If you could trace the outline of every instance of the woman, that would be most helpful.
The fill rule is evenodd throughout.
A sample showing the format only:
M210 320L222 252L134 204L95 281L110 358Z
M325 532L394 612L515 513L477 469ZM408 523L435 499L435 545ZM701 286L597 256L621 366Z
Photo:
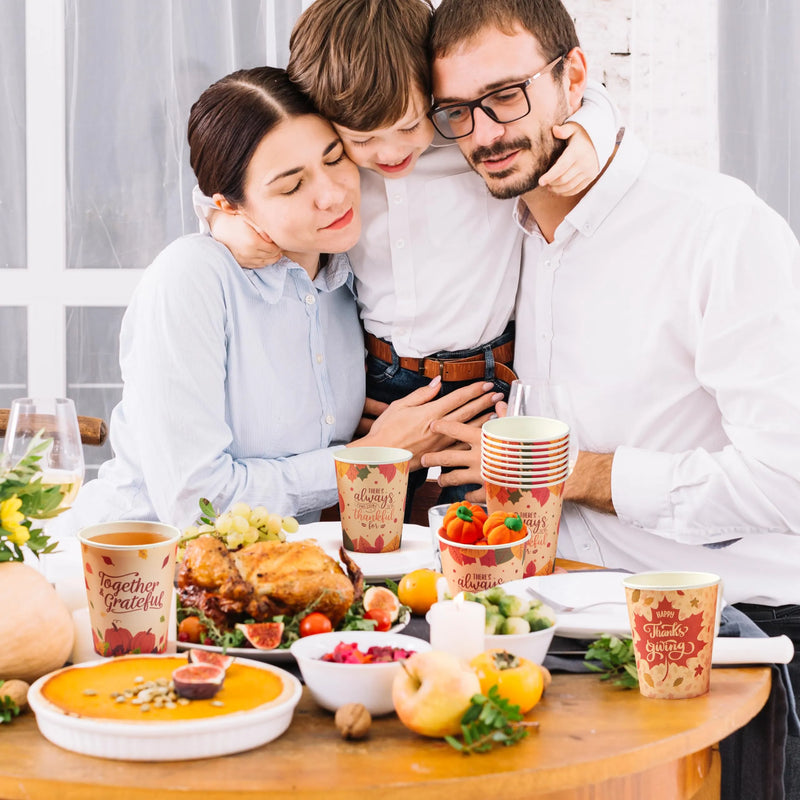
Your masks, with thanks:
M209 87L192 107L188 130L191 163L200 187L222 212L239 216L286 255L277 263L259 270L242 269L227 249L208 235L187 235L168 246L147 270L124 317L120 339L123 397L111 417L111 442L116 455L82 491L67 524L71 529L110 519L158 519L183 527L196 520L200 497L208 498L220 512L238 500L310 522L337 499L332 451L351 441L364 405L363 345L346 251L359 239L359 174L332 128L288 80L283 70L265 67L235 72ZM420 454L445 443L429 432L428 422L475 397L455 414L464 420L487 408L494 398L479 383L463 393L420 406L438 393L438 381L387 410L359 443L405 446L414 451L417 466Z

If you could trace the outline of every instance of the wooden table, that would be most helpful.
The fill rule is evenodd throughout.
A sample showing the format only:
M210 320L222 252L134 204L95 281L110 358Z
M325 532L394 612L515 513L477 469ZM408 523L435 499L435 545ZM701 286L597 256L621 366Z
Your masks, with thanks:
M441 741L422 738L405 729L395 716L375 720L368 739L356 743L340 740L331 715L317 708L306 692L287 734L255 751L199 762L135 763L79 756L50 744L40 735L30 712L8 725L0 725L0 799L11 800L161 800L193 797L202 800L267 797L303 799L348 800L355 797L412 800L475 800L492 797L550 800L664 800L718 797L718 773L715 777L712 745L749 721L764 706L770 690L770 669L761 667L713 670L710 694L700 698L678 701L648 700L635 692L613 688L594 675L557 674L541 703L527 717L539 721L540 729L515 746L476 756L463 756Z

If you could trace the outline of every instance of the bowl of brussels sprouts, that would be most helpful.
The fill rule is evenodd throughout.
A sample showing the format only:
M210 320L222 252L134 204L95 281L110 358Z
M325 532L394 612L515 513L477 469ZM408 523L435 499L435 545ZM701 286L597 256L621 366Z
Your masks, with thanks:
M465 593L465 599L479 602L486 607L485 648L490 649L499 648L538 664L542 664L555 632L556 624L556 616L552 608L537 600L530 599L507 592L501 585L478 593Z

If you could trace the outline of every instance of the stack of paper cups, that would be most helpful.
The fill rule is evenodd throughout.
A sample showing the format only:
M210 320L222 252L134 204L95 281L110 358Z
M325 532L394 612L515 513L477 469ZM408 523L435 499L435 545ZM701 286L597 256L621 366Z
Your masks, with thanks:
M482 426L481 443L481 474L486 488L488 513L501 510L520 514L531 534L525 558L525 577L552 573L555 561L564 484L569 473L570 439L569 425L559 420L545 417L515 416L490 420Z

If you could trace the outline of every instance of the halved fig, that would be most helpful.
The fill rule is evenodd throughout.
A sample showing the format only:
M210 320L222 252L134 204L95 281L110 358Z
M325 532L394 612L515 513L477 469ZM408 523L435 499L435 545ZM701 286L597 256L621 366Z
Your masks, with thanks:
M188 650L188 659L190 663L199 664L209 664L220 667L224 670L231 666L234 660L233 656L224 655L220 653L212 652L195 648Z
M382 609L389 613L392 622L396 621L398 617L400 608L400 602L397 596L388 588L373 586L366 590L363 600L363 606L365 611L370 611L376 609Z
M174 670L172 674L172 680L177 694L190 700L203 699L208 699L214 696L221 689L225 676L225 670L221 667L209 664L187 664Z
M280 645L284 628L284 623L280 622L264 622L260 623L240 623L236 624L236 628L242 631L250 644L255 648L261 650L270 650L275 649Z

